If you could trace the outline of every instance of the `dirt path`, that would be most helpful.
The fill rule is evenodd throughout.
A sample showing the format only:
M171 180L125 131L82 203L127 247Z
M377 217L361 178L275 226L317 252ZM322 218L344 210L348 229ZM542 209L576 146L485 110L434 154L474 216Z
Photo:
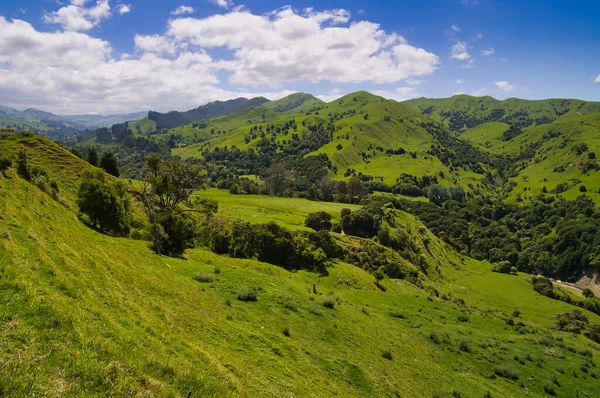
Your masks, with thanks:
M571 291L580 297L583 297L582 289L574 285L560 281L552 280L553 284L567 289Z

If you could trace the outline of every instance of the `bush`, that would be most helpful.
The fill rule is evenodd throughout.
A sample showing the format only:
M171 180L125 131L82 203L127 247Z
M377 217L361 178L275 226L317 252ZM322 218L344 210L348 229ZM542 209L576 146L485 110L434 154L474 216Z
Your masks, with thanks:
M500 261L502 262L494 263L493 266L492 271L495 272L508 274L511 273L511 266L509 261Z
M512 380L517 380L518 378L518 373L516 369L514 367L510 366L498 366L494 368L494 374L500 377Z
M472 352L472 344L470 339L464 337L459 340L458 345L460 350L468 353Z
M431 331L430 333L430 337L431 341L435 343L436 344L440 344L441 340L436 331Z
M288 327L284 327L282 331L282 332L284 336L289 337L291 336L290 331Z
M331 230L332 227L331 216L329 213L323 212L318 212L314 213L311 213L306 217L305 224L306 227L311 228L316 231L326 230L327 231Z
M584 288L582 291L583 296L586 298L595 298L595 295L592 290L588 288Z
M114 154L110 152L107 152L102 155L99 166L108 173L118 178L120 175L117 165L117 160Z
M128 196L125 187L120 183L112 183L106 179L104 173L99 170L88 170L84 175L83 180L79 189L77 203L81 213L87 216L94 226L98 227L101 231L110 232L117 234L128 234L130 229L130 205Z
M257 294L257 289L253 287L246 287L248 288L244 288L240 289L237 295L238 300L243 301L251 301L253 302L258 301Z
M311 307L309 307L309 312L315 315L321 316L324 315L323 311L318 307L315 305L311 305Z
M556 325L557 329L561 331L571 332L576 334L580 334L582 330L584 330L589 323L588 319L582 311L578 310L574 310L569 313L557 314L556 317L557 318Z
M459 315L457 319L460 322L469 322L469 318L465 315Z
M337 304L337 299L334 294L329 294L323 298L323 305L327 308L334 309L336 304Z
M196 273L193 277L193 279L199 282L206 283L214 282L213 281L214 279L212 275L207 273Z
M546 393L550 395L556 395L556 387L554 383L551 381L549 380L544 383L543 388Z
M390 350L383 350L382 352L382 356L384 359L391 360L393 359L392 354Z
M10 159L3 156L0 156L0 171L4 171L11 167L12 167L12 162Z

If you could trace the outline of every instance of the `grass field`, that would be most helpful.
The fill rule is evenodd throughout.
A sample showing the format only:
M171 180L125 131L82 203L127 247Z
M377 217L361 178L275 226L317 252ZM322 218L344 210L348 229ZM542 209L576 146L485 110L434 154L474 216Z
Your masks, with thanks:
M360 268L339 261L329 268L327 277L305 271L291 272L262 262L218 256L202 248L188 250L184 260L153 255L146 242L105 236L85 226L71 208L54 200L10 171L0 177L0 350L0 395L9 397L36 396L162 396L169 397L252 396L321 396L482 397L489 392L492 397L548 396L543 387L553 383L558 397L598 397L600 393L596 364L600 347L582 336L555 331L555 314L571 311L574 307L536 294L525 275L511 276L492 273L490 265L460 256L438 240L412 216L402 213L397 223L429 239L431 254L447 271L444 278L428 285L438 289L420 289L404 280L384 279L385 292L377 288L374 277ZM339 205L294 199L231 195L224 191L210 190L198 194L218 200L223 213L250 221L277 220L292 227L300 227L305 214L320 209L339 215ZM60 153L60 147L30 146L31 159L38 159L65 193L78 183L80 160ZM239 290L256 287L258 302L238 301ZM5 154L10 145L27 146L32 139L0 140L0 148ZM63 157L63 168L41 161L47 156ZM330 292L336 296L334 309L322 304ZM600 323L600 317L585 312L592 323Z

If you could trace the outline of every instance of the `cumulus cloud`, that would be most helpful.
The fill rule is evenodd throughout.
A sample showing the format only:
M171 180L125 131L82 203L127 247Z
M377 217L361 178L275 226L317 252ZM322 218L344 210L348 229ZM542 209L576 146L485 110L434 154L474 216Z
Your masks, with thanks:
M191 14L195 12L195 10L193 7L189 6L182 6L184 5L180 6L176 9L171 12L171 15L179 16L180 15Z
M129 13L131 10L131 6L126 4L120 4L117 9L119 14L122 15Z
M336 88L337 89L332 89L329 93L329 94L316 95L316 97L328 103L333 101L343 96L341 92L341 90Z
M507 81L499 81L494 84L500 89L506 92L509 92L514 90L515 88L515 86L511 84Z
M473 40L476 40L474 41L482 39L485 36L481 33L477 33L473 38Z
M457 32L461 30L461 28L460 27L456 25L452 25L451 28L453 31Z
M464 80L462 79L457 79L456 82L456 84L464 84Z
M492 47L488 48L485 48L485 49L481 51L482 55L486 56L490 56L494 54L495 53L494 48L490 48Z
M97 26L111 15L108 0L98 0L93 6L86 8L87 0L71 0L71 4L61 8L57 11L44 15L44 22L52 24L60 24L64 30L71 31L87 31Z
M268 85L275 86L286 82L299 81L319 82L325 80L338 83L355 83L369 81L376 83L391 83L412 77L430 74L437 70L438 56L423 49L410 45L400 36L384 32L378 24L366 21L355 22L345 26L333 26L345 24L349 21L349 13L344 10L317 12L309 8L298 14L289 6L266 15L255 15L243 10L238 10L222 15L214 15L203 19L183 18L170 21L166 37L178 43L187 43L198 48L212 48L223 47L232 51L234 55L235 70L230 79L231 83L250 85Z
M450 58L458 60L465 60L470 58L470 56L468 52L467 51L467 46L465 42L457 41L452 47L451 54Z
M483 89L474 90L472 93L473 96L483 96L487 94L487 89L485 88L481 88Z
M422 96L414 87L400 87L392 91L382 90L377 90L373 91L374 94L383 97L387 99L392 99L398 101L404 101L410 99L416 98Z
M475 64L473 59L470 59L467 63L463 64L461 64L461 68L470 69L471 69L475 68Z
M594 82L596 83L600 83L600 74L595 78Z
M232 0L212 0L214 4L220 7L224 8L228 8L232 7L234 3L233 2Z

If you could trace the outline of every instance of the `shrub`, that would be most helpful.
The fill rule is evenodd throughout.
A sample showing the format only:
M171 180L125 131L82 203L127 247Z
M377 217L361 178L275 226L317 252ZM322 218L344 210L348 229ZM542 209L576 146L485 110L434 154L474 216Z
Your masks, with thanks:
M323 305L327 308L334 309L338 301L336 297L332 294L331 293L329 294L323 298Z
M556 325L557 329L561 331L571 332L576 334L580 334L582 330L586 328L589 323L588 319L582 311L578 310L574 310L569 313L557 314L556 317L557 318Z
M315 213L311 213L306 217L305 224L306 227L314 229L316 231L326 230L328 231L332 229L331 214L324 212L317 212Z
M390 312L390 315L395 318L406 319L406 316L404 314L397 312L394 311Z
M556 395L556 387L554 383L551 381L549 380L544 383L543 388L546 393L550 395Z
M582 291L583 296L586 298L594 298L595 296L595 295L592 290L588 288L584 288Z
M220 274L221 272L221 271L220 267L215 267L214 269L214 273L216 274Z
M0 156L0 171L4 171L11 167L12 166L12 162L10 159L3 156Z
M440 344L441 340L436 331L431 331L430 333L430 337L431 341L435 343L436 344Z
M119 183L114 183L107 181L103 173L98 170L90 170L85 173L79 189L77 203L81 213L87 216L94 226L98 227L101 231L119 234L128 234L130 227L130 208L129 199L125 187Z
M469 353L472 352L472 344L470 339L464 337L460 339L458 343L459 348L461 351Z
M457 319L460 322L468 322L469 320L469 318L465 315L459 315Z
M284 336L289 337L291 336L290 331L288 327L284 327L282 331L282 332Z
M243 301L251 301L253 302L258 301L257 294L257 289L253 287L248 287L240 289L237 295L238 300Z
M311 305L311 307L309 307L309 312L315 315L320 316L324 315L323 311L318 307L315 305Z
M493 266L492 271L495 272L508 274L511 273L511 267L510 262L506 261L499 261L501 262L494 263Z
M214 280L212 275L207 273L196 273L193 277L193 279L199 282L206 283L210 283Z
M283 300L283 307L292 311L297 311L298 309L298 304L292 297L286 296L282 298Z
M383 350L382 352L382 356L384 359L391 360L393 359L392 354L390 350Z
M517 380L518 378L518 373L516 369L514 367L510 366L498 366L494 368L494 373L499 377L500 377L512 380Z
M112 175L119 178L120 174L117 165L117 160L114 154L110 152L107 152L103 154L99 164L101 168L107 172L107 173Z

